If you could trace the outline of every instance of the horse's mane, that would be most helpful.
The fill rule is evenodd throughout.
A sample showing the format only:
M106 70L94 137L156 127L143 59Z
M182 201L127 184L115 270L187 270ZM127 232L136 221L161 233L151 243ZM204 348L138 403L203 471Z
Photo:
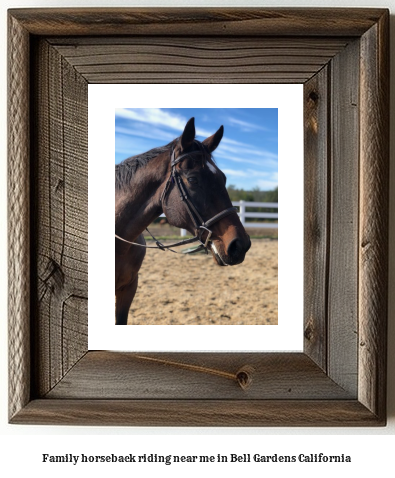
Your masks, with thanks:
M136 171L141 168L147 165L150 160L162 153L167 151L171 148L175 141L173 141L164 146L154 148L144 153L130 157L124 160L120 163L115 166L115 186L117 190L121 189L125 186L129 185Z

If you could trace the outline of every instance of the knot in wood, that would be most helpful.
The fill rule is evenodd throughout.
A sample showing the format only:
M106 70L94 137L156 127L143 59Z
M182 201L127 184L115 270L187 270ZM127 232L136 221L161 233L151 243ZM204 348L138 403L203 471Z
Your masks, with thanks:
M319 99L319 96L317 92L313 91L312 90L309 94L309 101L310 99L313 103L317 103Z
M238 383L243 390L245 390L250 387L252 383L253 377L254 368L250 365L246 365L241 368L236 374L236 378Z
M311 322L309 322L306 327L304 332L304 336L306 340L312 340L314 334L313 330L313 326Z

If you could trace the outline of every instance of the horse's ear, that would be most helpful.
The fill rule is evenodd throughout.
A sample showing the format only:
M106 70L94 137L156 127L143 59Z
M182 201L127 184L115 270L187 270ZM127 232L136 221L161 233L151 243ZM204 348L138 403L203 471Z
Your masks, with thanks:
M223 136L224 131L224 127L222 125L215 134L209 137L203 141L203 143L208 149L210 153L214 151L218 146Z
M195 130L194 117L192 117L187 123L182 134L181 139L181 145L183 150L184 150L190 146L191 146L195 138L195 134L196 134Z

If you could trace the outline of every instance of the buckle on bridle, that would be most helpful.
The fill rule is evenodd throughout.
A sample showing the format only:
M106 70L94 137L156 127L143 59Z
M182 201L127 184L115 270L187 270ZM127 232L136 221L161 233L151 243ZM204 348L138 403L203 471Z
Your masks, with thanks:
M199 239L202 245L206 248L207 248L208 242L209 242L212 235L212 231L207 228L204 226L199 226L199 229L203 229L207 231L208 233L208 235L204 244L203 243L199 237Z

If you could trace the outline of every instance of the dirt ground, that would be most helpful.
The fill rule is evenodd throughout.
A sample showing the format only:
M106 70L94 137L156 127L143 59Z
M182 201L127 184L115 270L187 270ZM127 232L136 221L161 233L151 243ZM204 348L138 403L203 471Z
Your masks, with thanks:
M278 325L278 241L272 238L256 239L252 238L252 245L243 264L231 267L218 267L211 256L201 253L190 255L184 255L152 249L148 249L139 277L139 287L129 313L128 325L207 325L211 324L222 325Z

